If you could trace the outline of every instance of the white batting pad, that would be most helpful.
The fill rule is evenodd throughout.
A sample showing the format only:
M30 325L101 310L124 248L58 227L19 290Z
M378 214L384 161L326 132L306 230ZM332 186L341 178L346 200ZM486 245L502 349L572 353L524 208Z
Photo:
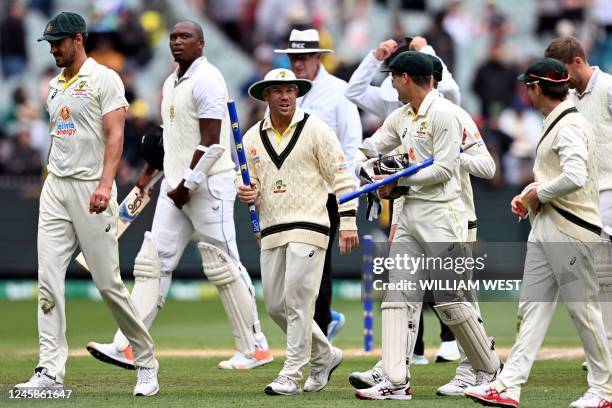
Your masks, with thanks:
M460 343L472 366L475 370L484 371L488 373L495 373L499 368L501 363L498 357L493 350L492 343L487 336L482 321L476 311L469 303L456 302L441 304L433 306L440 318L453 332Z
M240 278L240 272L227 253L212 245L200 241L198 248L201 254L204 272L210 282L216 286L225 311L232 327L237 349L248 358L252 357L255 350L253 326L252 301L251 295L247 286Z
M382 322L382 362L383 370L387 375L393 384L404 384L408 376L406 360L407 356L406 354L409 333L408 326L408 310L406 302L383 302L381 306Z

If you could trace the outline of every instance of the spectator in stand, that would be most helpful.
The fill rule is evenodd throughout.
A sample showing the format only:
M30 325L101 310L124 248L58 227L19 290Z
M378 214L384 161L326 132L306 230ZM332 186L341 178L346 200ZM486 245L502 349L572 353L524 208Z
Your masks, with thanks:
M147 35L140 22L138 13L133 10L126 9L120 13L120 20L117 32L120 43L120 52L127 57L127 65L134 68L141 67L147 64L151 58L151 51L147 43Z
M538 21L536 31L536 35L541 36L544 34L554 34L558 22L562 17L561 0L538 0L536 3L538 17Z
M457 44L463 45L472 39L474 31L476 27L472 16L464 10L463 1L459 0L451 0L448 5L443 22L443 26Z
M516 97L512 104L501 112L499 119L499 129L512 139L507 152L502 158L505 170L504 177L506 184L513 186L521 187L526 185L533 181L533 166L535 158L536 148L541 135L542 125L542 117L532 108L525 102Z
M454 72L454 56L455 56L453 39L444 27L443 23L445 18L446 12L442 10L436 13L428 30L422 37L425 37L432 48L436 50L436 54L440 57L441 60L445 62L450 72Z
M205 5L206 3L205 11L207 16L212 19L223 32L229 40L246 50L244 39L244 33L241 27L240 22L246 2L245 0L206 0Z
M472 88L474 92L480 100L481 106L481 112L485 119L489 117L493 105L498 105L500 110L502 110L509 105L515 95L517 71L504 61L505 50L500 43L494 43L489 50L488 58L477 68Z
M29 128L23 124L19 129L16 135L11 140L7 141L2 156L2 160L5 174L14 175L41 175L42 171L40 152L31 146L31 140Z
M97 38L94 48L88 55L100 64L105 66L113 70L118 73L122 71L125 65L125 56L115 49L111 36L106 34L100 34Z
M242 126L244 129L248 129L264 116L266 108L266 104L257 101L248 95L248 88L253 84L263 79L265 75L273 69L275 56L272 45L264 43L257 46L253 54L256 68L250 76L242 84L240 90L242 105L247 114L240 118L244 122Z
M0 23L0 56L2 63L2 70L4 78L9 78L12 76L25 73L27 68L28 58L26 48L26 41L27 39L24 22L25 8L22 2L16 0L8 3L7 11L7 15Z

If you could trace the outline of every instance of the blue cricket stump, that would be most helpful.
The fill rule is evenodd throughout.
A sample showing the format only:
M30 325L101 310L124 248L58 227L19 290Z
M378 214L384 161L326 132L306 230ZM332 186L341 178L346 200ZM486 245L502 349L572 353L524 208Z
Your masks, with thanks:
M363 250L363 274L362 272L363 288L364 324L364 352L372 352L373 348L373 308L372 291L373 269L374 243L371 235L366 235L362 237L361 243Z

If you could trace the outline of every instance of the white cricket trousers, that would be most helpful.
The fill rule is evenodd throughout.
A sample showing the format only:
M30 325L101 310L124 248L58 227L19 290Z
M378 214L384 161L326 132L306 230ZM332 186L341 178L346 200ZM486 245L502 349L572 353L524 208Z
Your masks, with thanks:
M313 320L315 304L322 276L325 253L325 248L303 243L291 242L282 246L262 251L260 257L263 293L266 309L270 316L287 335L286 359L283 367L279 374L290 378L299 384L303 376L303 368L310 360L312 369L320 369L326 365L331 355L331 345L317 324Z
M104 301L109 308L117 324L126 335L133 346L136 366L153 368L156 364L153 352L153 341L146 328L138 316L127 290L120 277L118 244L116 236L118 217L118 211L115 188L107 210L101 214L89 214L89 200L98 185L98 181L83 181L67 178L59 178L50 173L44 183L40 199L39 219L37 245L38 253L38 275L39 297L38 320L40 351L38 366L47 368L48 372L55 377L58 382L63 383L68 352L67 346L64 289L65 274L69 263L78 243L90 269L93 280Z
M580 337L589 367L587 381L590 391L609 401L612 396L612 370L598 297L598 286L594 268L592 251L589 245L562 233L545 210L536 216L529 237L518 312L519 329L516 340L509 357L498 379L508 390L510 396L518 401L520 397L520 388L527 380L538 351L542 344L555 310L557 296L571 298L565 304Z

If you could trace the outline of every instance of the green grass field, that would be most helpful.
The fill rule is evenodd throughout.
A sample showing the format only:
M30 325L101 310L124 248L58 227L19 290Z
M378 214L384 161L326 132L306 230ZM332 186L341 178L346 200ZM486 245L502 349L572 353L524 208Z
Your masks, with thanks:
M75 406L177 406L263 406L302 407L331 405L335 407L377 405L384 402L365 402L355 399L347 378L350 372L365 370L375 363L377 356L349 356L335 373L329 386L322 392L294 397L268 397L262 390L276 375L282 365L282 357L276 359L273 364L247 372L230 372L217 369L216 364L221 358L177 357L160 357L160 393L155 398L139 399L130 396L136 374L97 361L87 356L70 356L64 386L74 390L73 398L65 403ZM153 326L152 333L158 352L183 349L226 350L232 347L230 332L219 301L211 300L195 302L169 301ZM36 303L32 301L2 301L0 308L0 406L55 406L58 402L40 401L8 401L8 391L13 384L24 381L30 376L37 361ZM522 407L541 407L566 406L586 390L586 375L580 368L581 359L537 361L528 384L523 388ZM67 334L71 352L82 352L88 340L110 342L115 326L103 303L75 299L67 303L68 323ZM414 399L408 404L415 407L474 407L474 403L465 399L435 397L435 389L453 376L455 366L451 363L432 364L412 368ZM481 305L489 333L495 336L499 349L510 347L514 338L516 305L512 303L490 303ZM362 309L358 302L336 301L334 307L347 315L347 325L335 342L340 348L353 349L362 347ZM559 307L544 347L579 348L579 342L567 313ZM285 346L281 331L269 320L260 304L260 316L271 347L281 349ZM432 313L426 313L425 339L427 350L435 352L439 343L437 339L439 328ZM375 346L380 344L380 313L375 313Z

